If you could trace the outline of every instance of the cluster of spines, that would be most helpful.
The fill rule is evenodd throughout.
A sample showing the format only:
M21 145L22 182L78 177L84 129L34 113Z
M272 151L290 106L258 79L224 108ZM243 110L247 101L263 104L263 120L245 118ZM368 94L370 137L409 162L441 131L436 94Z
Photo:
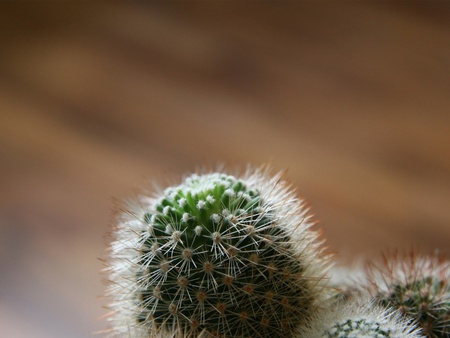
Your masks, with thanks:
M114 285L110 292L122 292L116 299L117 307L127 306L134 321L123 319L120 314L112 317L116 321L122 321L120 326L138 330L148 336L156 335L162 332L181 332L185 336L200 337L200 333L218 337L264 337L269 336L288 337L297 326L308 318L319 295L324 295L320 285L326 271L316 271L325 265L319 259L318 243L314 243L316 235L309 229L310 225L298 201L289 190L279 183L278 177L271 180L257 172L245 179L239 179L223 174L194 175L186 179L183 185L166 189L163 195L142 205L138 213L128 213L118 230L119 234L112 248L117 247L118 255L112 259L123 265L124 259L131 264L126 271L112 271ZM135 240L130 241L123 232L132 233ZM115 270L113 263L110 269Z
M382 266L371 265L368 270L368 278L371 282L370 290L372 295L384 305L397 309L404 315L417 321L429 338L450 338L450 263L438 255L418 257L414 252L408 255L387 255Z

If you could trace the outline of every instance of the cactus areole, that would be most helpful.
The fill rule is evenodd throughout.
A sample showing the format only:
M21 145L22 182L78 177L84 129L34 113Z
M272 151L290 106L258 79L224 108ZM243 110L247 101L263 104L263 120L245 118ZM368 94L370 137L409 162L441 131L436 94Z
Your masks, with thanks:
M133 211L126 211L119 222L115 240L112 245L110 273L112 284L110 292L115 299L112 307L116 313L111 321L124 332L140 332L139 336L151 336L166 332L192 337L205 333L214 337L288 337L299 324L306 321L316 297L320 292L317 287L319 278L311 278L313 273L309 271L310 261L316 259L317 254L308 251L317 247L312 243L316 236L309 228L308 219L292 192L279 182L279 176L271 179L257 171L241 179L226 174L214 173L190 176L180 185L168 188L160 195L153 198L141 198L140 207Z

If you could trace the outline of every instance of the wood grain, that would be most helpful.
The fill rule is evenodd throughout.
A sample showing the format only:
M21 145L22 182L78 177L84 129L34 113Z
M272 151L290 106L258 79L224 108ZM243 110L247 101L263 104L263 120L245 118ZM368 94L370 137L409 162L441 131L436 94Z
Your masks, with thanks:
M0 266L0 324L7 337L85 337L107 326L98 316L104 315L100 271L110 217L111 201L133 195L133 189L168 175L178 177L201 166L222 163L234 168L271 163L275 171L287 169L286 178L293 183L314 212L331 251L344 261L377 258L382 251L415 247L428 251L438 249L449 255L450 225L450 3L444 2L251 2L88 3L4 2L0 5Z

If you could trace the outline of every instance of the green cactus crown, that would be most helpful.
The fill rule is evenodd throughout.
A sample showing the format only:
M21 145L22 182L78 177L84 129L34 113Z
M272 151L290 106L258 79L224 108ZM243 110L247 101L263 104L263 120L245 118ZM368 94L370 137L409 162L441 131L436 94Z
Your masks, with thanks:
M239 234L251 232L254 226L260 228L270 222L267 215L262 216L260 196L258 192L247 188L243 182L231 176L216 174L205 176L193 176L188 178L184 184L177 187L166 189L165 194L155 206L155 212L145 214L143 219L149 226L149 232L152 236L146 243L150 248L155 245L163 248L169 246L177 247L178 243L185 247L195 249L204 245L214 247L216 258L223 255L229 255L231 247L239 241L250 242L249 237L243 238ZM259 218L255 223L255 217Z

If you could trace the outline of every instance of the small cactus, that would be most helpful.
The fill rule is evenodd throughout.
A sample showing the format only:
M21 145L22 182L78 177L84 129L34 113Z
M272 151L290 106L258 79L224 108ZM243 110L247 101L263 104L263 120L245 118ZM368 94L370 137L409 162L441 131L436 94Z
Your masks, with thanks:
M182 184L167 189L155 197L141 196L138 201L130 202L120 215L113 233L108 270L111 283L108 292L113 299L111 320L113 335L136 337L290 337L297 328L307 322L315 308L328 294L324 279L328 262L322 255L316 232L312 231L310 218L290 188L280 180L280 175L270 178L265 170L249 171L241 178L220 173L196 174L186 178Z
M417 338L422 337L421 333L416 327L393 310L382 307L372 302L360 299L356 301L342 302L326 309L318 311L313 319L306 328L302 328L294 337L303 338Z
M450 263L436 255L425 257L419 257L412 253L408 255L393 255L385 258L384 264L380 267L370 266L368 271L369 279L373 285L370 288L371 294L383 304L399 309L403 314L416 320L429 338L450 338L450 287L449 283L450 273Z

